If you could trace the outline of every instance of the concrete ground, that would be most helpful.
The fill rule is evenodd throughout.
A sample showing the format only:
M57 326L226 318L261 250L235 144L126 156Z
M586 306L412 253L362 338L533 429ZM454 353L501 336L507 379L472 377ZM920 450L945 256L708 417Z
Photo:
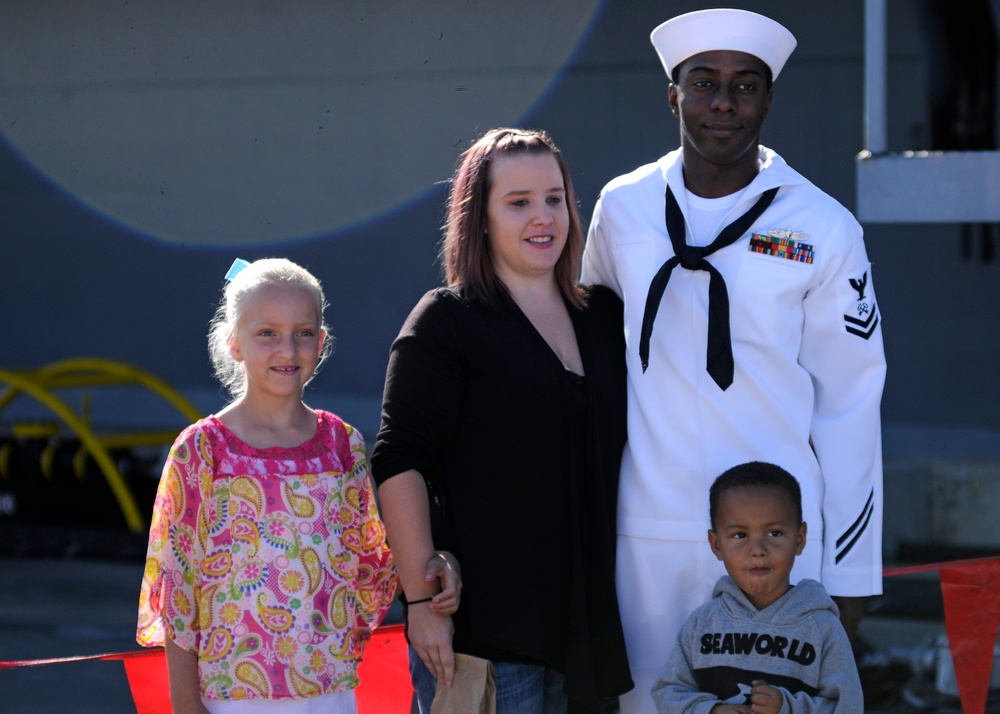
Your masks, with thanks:
M107 562L78 559L31 559L3 557L0 561L0 661L54 658L107 653L138 649L135 638L137 596L142 574L142 562ZM82 662L5 670L0 670L0 711L4 714L23 714L53 712L76 712L82 714L135 713L122 662Z
M23 540L0 526L0 661L5 661L89 655L138 649L134 639L137 597L142 571L142 541L122 534L91 534L58 551L54 534L50 545L38 538ZM943 631L943 622L931 613L913 613L874 602L888 614L871 614L863 621L861 636L865 645L859 657L870 712L884 714L907 712L959 712L956 698L939 695L933 687L934 641ZM135 711L121 662L86 662L0 670L0 714L76 713L83 714L123 714ZM38 552L46 545L48 554Z

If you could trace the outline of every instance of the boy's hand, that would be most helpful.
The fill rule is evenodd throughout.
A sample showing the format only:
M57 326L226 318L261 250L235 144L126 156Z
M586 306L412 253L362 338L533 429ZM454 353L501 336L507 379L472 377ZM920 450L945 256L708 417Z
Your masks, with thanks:
M781 691L762 680L753 680L750 694L751 706L749 710L752 714L779 714L783 701L783 696Z

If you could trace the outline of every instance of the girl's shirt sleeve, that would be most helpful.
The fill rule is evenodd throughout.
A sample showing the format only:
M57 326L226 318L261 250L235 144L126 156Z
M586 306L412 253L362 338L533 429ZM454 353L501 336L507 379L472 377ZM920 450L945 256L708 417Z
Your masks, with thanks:
M379 516L370 478L370 474L364 439L359 432L348 427L350 450L350 476L346 484L345 508L342 512L345 547L353 551L358 560L356 590L356 627L368 633L382 622L392 603L396 591L397 581L392 555L387 545L384 527Z
M162 646L167 638L187 651L198 652L202 627L198 605L200 598L199 568L204 544L204 530L199 522L206 489L210 489L212 482L212 460L205 433L195 425L183 431L171 448L163 469L155 500L140 595L137 640L143 646Z

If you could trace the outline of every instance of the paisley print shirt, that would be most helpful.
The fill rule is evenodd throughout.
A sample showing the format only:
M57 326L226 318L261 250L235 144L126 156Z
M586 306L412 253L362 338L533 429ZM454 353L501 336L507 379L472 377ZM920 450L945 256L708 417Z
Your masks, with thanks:
M218 700L302 698L349 690L358 684L356 668L372 629L381 622L395 594L396 576L372 491L363 437L333 414L319 410L316 436L296 448L257 449L242 442L212 415L185 429L175 442L166 461L156 497L140 598L137 640L143 646L163 645L165 637L197 656L202 697Z

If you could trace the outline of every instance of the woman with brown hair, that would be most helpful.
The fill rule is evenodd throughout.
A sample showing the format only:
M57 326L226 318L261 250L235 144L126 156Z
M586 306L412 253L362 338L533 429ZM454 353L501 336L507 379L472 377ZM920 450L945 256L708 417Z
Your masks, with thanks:
M462 156L452 183L440 257L448 286L429 291L413 309L392 346L385 387L381 426L371 463L406 602L412 673L421 711L428 712L437 677L451 684L455 651L489 659L496 669L497 713L598 711L602 700L631 688L614 584L614 524L619 463L625 440L626 401L622 304L611 291L577 283L584 238L568 169L557 147L545 132L495 128L476 141ZM437 586L424 580L425 566L435 549L453 552L462 566L462 601L454 617L435 614L423 604Z

